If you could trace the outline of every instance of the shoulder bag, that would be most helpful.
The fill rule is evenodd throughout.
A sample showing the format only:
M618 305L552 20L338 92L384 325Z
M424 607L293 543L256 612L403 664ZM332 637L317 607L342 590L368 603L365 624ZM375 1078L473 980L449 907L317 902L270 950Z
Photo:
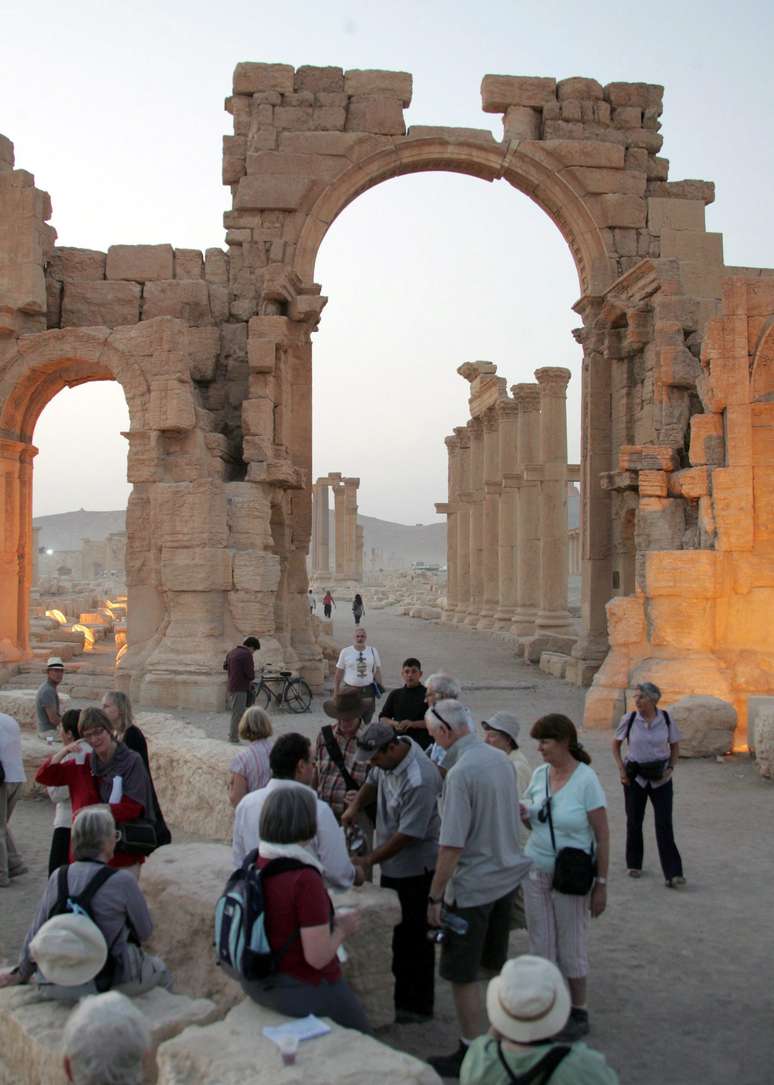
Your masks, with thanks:
M336 767L344 781L346 789L350 791L359 791L360 786L352 776L346 766L342 752L337 742L331 725L322 726L321 732L325 746L331 760ZM371 822L375 825L377 804L373 802L361 808Z
M662 779L670 758L645 762L627 761L625 766L627 774L631 781L638 776L649 782L656 782ZM630 744L630 733L636 717L636 712L632 712L629 716L625 739ZM666 723L668 740L671 727L671 721L667 711L662 711Z
M510 1068L503 1054L501 1044L497 1042L497 1049L499 1060L507 1075L511 1085L545 1085L549 1081L557 1067L572 1050L571 1046L563 1045L552 1046L546 1054L525 1073L517 1075Z
M546 768L546 809L553 850L556 856L552 887L556 891L567 895L584 896L591 891L596 872L596 865L593 855L593 845L591 854L580 848L566 847L557 852L551 809L551 797L549 789L550 768Z

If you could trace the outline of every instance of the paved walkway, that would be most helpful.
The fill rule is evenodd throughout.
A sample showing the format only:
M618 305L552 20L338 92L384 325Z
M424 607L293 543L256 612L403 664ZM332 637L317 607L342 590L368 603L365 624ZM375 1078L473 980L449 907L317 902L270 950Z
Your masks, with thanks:
M700 1078L703 1085L760 1085L771 1080L771 1042L774 1007L772 968L774 961L774 865L770 846L773 787L761 781L748 757L680 762L676 776L676 831L689 883L684 891L667 891L658 870L651 816L646 837L646 871L640 882L625 878L622 791L609 753L609 735L593 732L583 736L610 802L612 857L608 912L591 926L590 1042L605 1053L627 1085L682 1085ZM403 618L390 611L373 611L365 616L370 641L381 651L387 682L397 682L402 658L417 654L427 674L436 669L448 669L470 688L465 697L479 721L498 708L513 708L524 716L524 749L534 765L539 761L527 729L544 711L562 711L579 721L582 707L581 692L516 661L504 642L442 625ZM33 870L0 895L0 958L14 955L44 880L52 811L42 802L21 803L14 818L18 842ZM382 1039L422 1056L456 1047L456 1031L448 985L438 980L437 1019L432 1026L408 1026L386 1030ZM277 733L295 729L314 735L322 718L319 701L302 717L279 712L275 717ZM195 721L215 736L227 733L227 715L199 715ZM353 626L342 617L337 623L337 639L346 644ZM519 931L511 937L513 954L527 951L526 936Z

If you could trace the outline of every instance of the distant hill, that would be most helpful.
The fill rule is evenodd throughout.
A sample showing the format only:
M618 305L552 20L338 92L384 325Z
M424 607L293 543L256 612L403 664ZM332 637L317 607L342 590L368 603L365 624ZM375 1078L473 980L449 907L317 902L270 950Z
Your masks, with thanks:
M90 511L82 509L76 511L34 518L33 527L40 527L39 546L59 551L79 550L82 538L102 540L112 533L125 531L126 510L106 511Z

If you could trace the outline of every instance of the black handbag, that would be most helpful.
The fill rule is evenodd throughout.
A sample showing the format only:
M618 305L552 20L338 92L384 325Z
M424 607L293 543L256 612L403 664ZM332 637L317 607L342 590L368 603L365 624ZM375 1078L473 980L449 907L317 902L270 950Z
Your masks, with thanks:
M630 780L634 780L638 776L649 782L656 782L662 779L670 760L669 758L645 762L638 762L628 759L624 767ZM637 713L632 711L629 716L625 739L630 746L630 735ZM668 713L664 709L663 714L667 728L667 738L669 739L671 720Z
M584 896L590 892L596 875L596 865L593 853L589 853L580 848L566 847L557 851L551 811L551 796L549 790L549 768L546 772L546 809L553 850L556 856L552 887L556 891L567 895Z
M116 827L117 834L116 851L130 854L146 856L156 850L159 844L155 822L145 818L139 818L132 821L118 823Z

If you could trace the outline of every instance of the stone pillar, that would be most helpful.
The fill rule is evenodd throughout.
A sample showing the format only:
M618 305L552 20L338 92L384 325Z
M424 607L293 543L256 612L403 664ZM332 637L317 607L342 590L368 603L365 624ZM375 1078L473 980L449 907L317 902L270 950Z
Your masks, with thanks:
M511 388L518 410L517 467L518 489L517 503L518 533L516 602L511 632L522 640L533 635L540 591L540 570L539 543L540 523L538 482L527 478L527 467L537 465L539 457L540 390L537 384L519 383Z
M0 437L0 641L7 639L22 655L29 651L29 595L32 566L32 462L38 450L30 444Z
M335 580L340 581L348 579L346 568L347 554L346 556L347 542L346 507L345 499L346 491L343 482L335 482L333 486L334 500L335 542Z
M569 370L561 367L545 367L534 371L540 388L540 456L542 463L542 477L540 483L540 552L541 568L539 608L536 618L536 634L574 636L576 631L575 623L567 608L568 564L566 391L571 374Z
M483 493L482 504L483 519L482 526L483 592L481 614L478 624L479 629L492 629L495 623L495 615L499 605L499 509L501 486L501 477L499 467L499 421L496 409L493 405L483 413L484 439Z
M470 592L466 621L466 625L477 626L480 619L483 600L483 499L484 495L483 456L483 422L480 417L471 419L467 424L470 437L470 505L469 530Z
M360 482L359 478L347 478L343 479L345 490L345 520L346 542L346 571L348 579L355 581L358 580L357 569L357 515L358 511L357 492Z
M516 474L517 450L518 406L513 399L504 399L497 402L497 410L499 418L499 465L502 484L499 502L498 541L498 566L499 600L495 618L495 629L503 631L510 631L516 600L516 552L518 527L516 519L517 478Z
M314 503L313 518L313 546L312 551L313 557L312 572L315 577L328 577L330 570L329 482L327 478L319 478L315 484L313 492Z
M356 580L362 584L364 568L364 528L360 525L356 525L356 559L355 566Z
M457 471L458 485L458 504L456 516L456 588L457 603L453 621L457 623L465 623L470 599L470 437L467 427L455 427L454 431L458 444L458 467Z
M39 545L40 528L32 526L32 544L31 549L32 561L31 586L33 589L37 587L39 582L39 553L40 543Z
M448 499L445 506L436 506L436 512L446 512L447 520L447 572L446 607L443 617L444 621L454 621L458 598L458 550L457 527L459 496L459 440L454 434L445 438L448 456Z

